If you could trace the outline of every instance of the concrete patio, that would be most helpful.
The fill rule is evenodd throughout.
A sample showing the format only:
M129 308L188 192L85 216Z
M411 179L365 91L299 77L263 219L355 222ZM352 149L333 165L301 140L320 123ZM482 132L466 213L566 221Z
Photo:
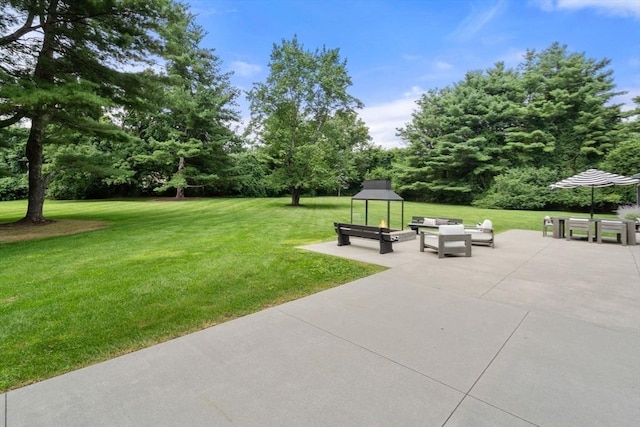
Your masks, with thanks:
M0 395L0 427L33 426L397 426L637 426L640 422L640 246L623 246L613 243L599 244L542 237L540 232L514 230L496 235L496 249L474 246L472 258L454 257L439 259L434 252L419 252L417 240L394 245L394 253L379 255L376 242L353 238L351 246L337 247L335 240L302 248L307 250L388 266L387 271L96 365Z

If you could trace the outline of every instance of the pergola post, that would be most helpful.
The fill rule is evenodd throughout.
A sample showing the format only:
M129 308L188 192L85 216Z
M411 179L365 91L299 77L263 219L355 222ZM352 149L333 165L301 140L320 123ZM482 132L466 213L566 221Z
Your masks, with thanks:
M391 228L390 217L390 201L387 201L387 227L390 228Z
M388 180L368 180L363 183L363 190L352 197L351 202L351 223L353 223L353 214L354 200L365 200L365 225L368 225L369 215L369 200L380 201L387 201L387 227L391 229L391 201L398 201L402 202L400 231L404 229L404 199L394 192L391 188L391 182Z
M351 208L350 223L353 224L353 199L351 199Z
M368 225L368 200L365 200L365 225Z

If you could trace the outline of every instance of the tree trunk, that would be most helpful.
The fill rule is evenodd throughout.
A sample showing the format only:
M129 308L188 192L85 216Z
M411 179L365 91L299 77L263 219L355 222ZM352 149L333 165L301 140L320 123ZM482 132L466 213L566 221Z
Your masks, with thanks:
M46 184L42 174L44 137L46 129L52 117L48 111L50 107L45 104L40 111L31 116L31 127L26 148L26 155L28 162L28 180L29 186L27 212L22 222L41 223L47 222L43 215L43 208L45 197ZM42 29L44 33L42 46L34 71L34 80L38 83L43 82L49 84L54 84L53 62L56 42L55 35L55 28L57 17L58 0L54 0L48 5L46 18L42 24Z
M299 206L300 202L301 192L302 194L302 189L297 187L292 188L291 199L291 206Z
M44 133L49 120L47 114L41 114L32 118L31 128L28 139L26 149L26 155L28 162L28 184L29 184L27 213L23 219L24 222L38 223L42 223L46 221L43 215L43 208L45 197L45 181L42 174Z
M181 200L185 198L185 190L184 186L177 186L176 189L176 194L175 198L179 200ZM181 174L185 166L185 158L181 156L179 159L179 163L178 167L177 174Z
M175 198L178 200L183 200L185 197L185 191L184 187L181 186L176 188L176 194Z

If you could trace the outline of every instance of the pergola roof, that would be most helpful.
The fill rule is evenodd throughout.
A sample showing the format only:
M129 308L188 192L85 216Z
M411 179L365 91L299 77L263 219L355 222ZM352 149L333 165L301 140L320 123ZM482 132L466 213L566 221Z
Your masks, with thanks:
M363 190L352 197L352 200L370 200L393 201L401 201L405 200L391 189L391 182L387 180L366 180L363 184Z

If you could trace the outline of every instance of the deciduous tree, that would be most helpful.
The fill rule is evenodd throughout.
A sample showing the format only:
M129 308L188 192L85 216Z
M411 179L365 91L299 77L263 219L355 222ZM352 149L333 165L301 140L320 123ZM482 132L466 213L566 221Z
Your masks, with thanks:
M288 190L291 195L291 205L298 206L304 189L323 184L336 174L327 155L327 146L336 143L329 135L328 123L339 115L362 107L361 102L346 92L352 82L347 72L346 61L340 60L339 49L306 50L295 36L291 41L283 40L279 46L274 44L269 65L270 73L264 83L255 83L252 90L248 92L252 117L247 132L257 137L270 159L271 172L270 179L273 187Z

